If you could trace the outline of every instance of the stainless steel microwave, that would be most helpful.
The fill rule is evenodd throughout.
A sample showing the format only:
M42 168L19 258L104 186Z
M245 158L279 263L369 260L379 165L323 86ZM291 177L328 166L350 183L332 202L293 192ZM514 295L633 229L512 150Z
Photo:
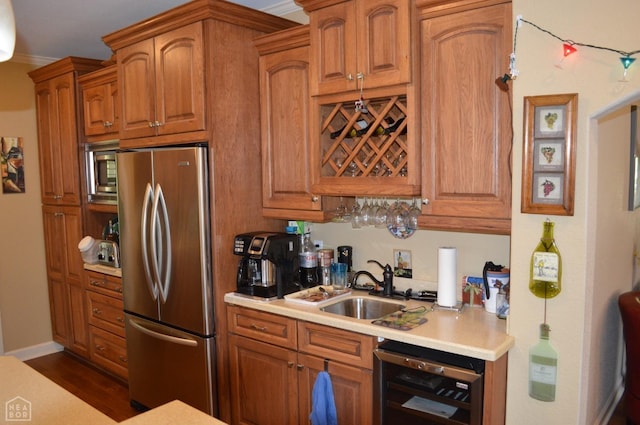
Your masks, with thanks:
M87 144L85 148L87 188L88 200L90 203L103 204L109 204L113 205L117 204L117 181L116 152L118 145L118 141L110 141L108 142L103 142Z

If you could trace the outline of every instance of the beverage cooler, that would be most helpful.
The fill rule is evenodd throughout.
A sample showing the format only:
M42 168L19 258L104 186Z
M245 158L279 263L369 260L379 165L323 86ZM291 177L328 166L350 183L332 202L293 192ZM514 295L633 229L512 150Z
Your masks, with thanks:
M386 425L397 424L409 425L440 424L461 424L478 425L482 424L484 373L485 364L483 360L421 347L393 341L387 341L374 351L374 423Z

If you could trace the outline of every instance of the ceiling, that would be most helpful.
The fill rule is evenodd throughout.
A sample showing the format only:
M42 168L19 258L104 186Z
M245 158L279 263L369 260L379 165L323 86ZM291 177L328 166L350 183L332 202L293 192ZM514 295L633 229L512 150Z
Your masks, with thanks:
M16 43L13 60L20 58L35 58L45 62L69 56L75 56L99 59L108 59L112 53L102 41L103 36L177 6L188 2L188 0L59 0L52 1L33 0L12 0L16 24ZM300 9L292 0L229 0L233 2L276 15L291 13Z

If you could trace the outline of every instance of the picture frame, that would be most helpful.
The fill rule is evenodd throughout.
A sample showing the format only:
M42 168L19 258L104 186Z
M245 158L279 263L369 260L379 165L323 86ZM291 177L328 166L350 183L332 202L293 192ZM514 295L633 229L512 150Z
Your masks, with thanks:
M628 210L633 211L639 207L640 207L640 134L638 134L640 114L639 115L637 105L632 105L630 109L630 151L629 174L629 191Z
M410 250L401 249L394 249L394 276L408 278L412 278L412 255Z
M524 97L524 133L521 208L522 213L561 215L573 216L574 212L575 180L575 143L578 93Z

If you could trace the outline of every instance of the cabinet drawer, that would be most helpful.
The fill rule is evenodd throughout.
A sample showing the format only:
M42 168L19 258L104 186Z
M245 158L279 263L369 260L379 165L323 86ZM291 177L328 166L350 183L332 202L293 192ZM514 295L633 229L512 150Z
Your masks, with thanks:
M283 347L295 349L297 345L296 330L296 321L285 317L245 308L233 306L229 306L227 311L228 319L228 324L230 332L240 335L259 340Z
M110 297L89 291L87 291L88 297L88 310L89 324L113 333L124 338L125 336L124 324L123 301L115 298Z
M87 289L106 295L122 299L122 281L120 277L108 275L87 270L85 270L86 284Z
M126 379L128 376L127 362L126 343L125 339L105 331L94 326L90 326L90 358L96 364L117 375Z
M298 348L300 352L315 355L326 359L339 361L344 363L369 369L373 369L373 351L375 347L375 337L360 334L321 325L299 321L298 324Z

